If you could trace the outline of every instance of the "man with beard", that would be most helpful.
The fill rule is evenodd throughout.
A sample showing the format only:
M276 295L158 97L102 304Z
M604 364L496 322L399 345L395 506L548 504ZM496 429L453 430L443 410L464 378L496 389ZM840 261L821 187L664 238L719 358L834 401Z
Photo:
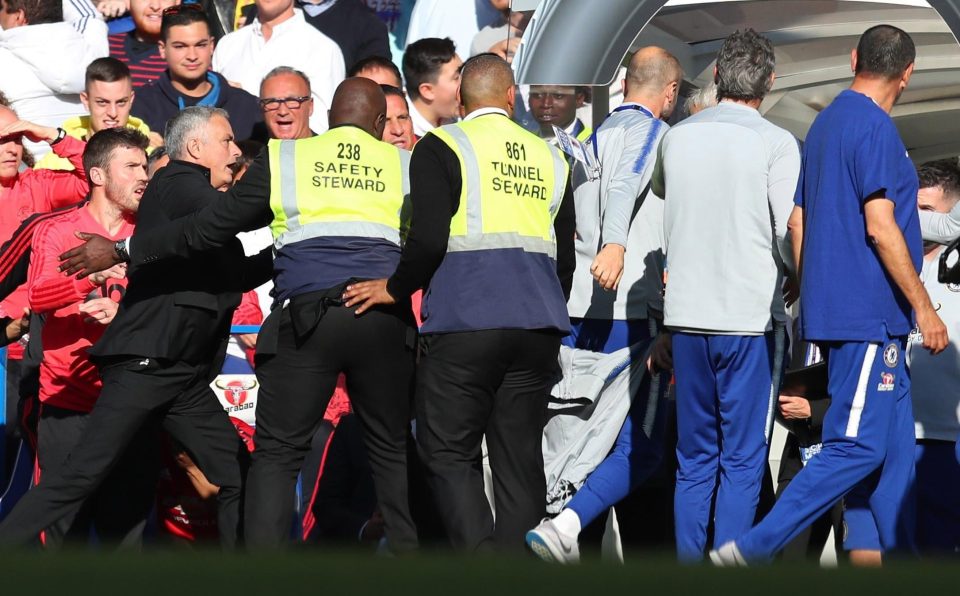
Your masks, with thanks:
M65 277L58 270L58 254L82 242L74 236L76 231L98 233L116 241L133 233L137 209L147 183L145 150L149 139L139 132L123 128L105 130L92 136L84 154L84 166L91 183L90 199L80 208L46 220L38 226L33 237L28 282L28 299L33 312L46 316L41 338L46 348L40 368L40 410L37 457L38 474L41 478L61 466L71 451L77 447L101 388L100 379L86 352L101 336L116 314L118 305L126 288L125 267L119 265L81 280ZM86 541L92 523L102 541L117 540L131 544L139 542L151 504L152 484L151 466L140 449L129 452L74 519L63 518L43 534L45 547L55 546L68 535Z
M72 516L103 482L121 459L127 447L146 426L158 423L189 451L208 479L218 487L218 526L223 547L235 546L238 530L241 477L239 458L242 446L234 428L208 386L221 367L233 311L240 302L241 293L262 284L273 271L270 250L245 259L239 240L233 239L220 248L200 252L190 258L130 267L128 288L115 319L102 338L88 353L99 367L103 387L78 444L60 468L45 477L23 499L0 526L0 543L22 544L59 519ZM194 212L221 195L212 190L233 179L232 163L240 156L226 112L216 108L195 106L184 110L170 121L165 140L172 161L153 178L141 202L134 244L138 234ZM124 240L118 248L125 253Z

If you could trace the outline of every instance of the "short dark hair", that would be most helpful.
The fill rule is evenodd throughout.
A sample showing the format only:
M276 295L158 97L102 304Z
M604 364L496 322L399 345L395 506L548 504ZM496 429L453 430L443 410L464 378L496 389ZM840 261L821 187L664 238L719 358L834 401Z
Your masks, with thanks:
M882 24L870 28L861 35L857 47L857 61L855 74L871 75L890 79L900 78L908 67L915 62L916 54L916 49L912 39L905 31L890 25Z
M721 100L726 98L744 101L763 99L772 87L771 76L774 72L775 56L772 44L767 38L749 28L742 31L738 30L726 38L717 56L716 65L717 71L715 79L717 87L717 99Z
M160 39L166 42L169 31L172 27L185 26L200 22L206 24L208 31L212 35L213 30L208 17L205 11L201 9L182 9L178 11L169 12L169 9L164 12L162 18ZM195 4L188 4L187 6L200 6Z
M400 70L391 60L378 55L374 55L362 59L355 63L348 71L347 76L352 77L358 76L362 72L368 70L380 69L387 70L394 74L398 80L403 80Z
M128 65L118 59L111 57L102 57L93 61L87 66L85 78L85 88L89 88L90 84L94 82L104 82L109 83L131 79L131 74Z
M917 173L920 189L941 187L946 194L956 196L960 195L960 165L956 158L948 158L924 163L917 168Z
M399 97L405 100L406 96L402 89L389 85L385 84L381 84L380 87L383 92L385 96L394 96Z
M63 20L62 0L3 0L6 6L5 12L10 14L23 10L27 24L31 25L62 22Z
M125 127L100 130L87 141L83 156L83 165L88 177L88 181L92 183L89 177L92 169L97 168L106 169L115 150L119 148L136 148L145 152L149 144L149 139L142 133L137 130Z
M402 60L402 67L406 89L412 100L420 97L419 86L424 83L436 84L443 65L453 60L456 55L455 43L449 38L425 38L412 43L407 47Z

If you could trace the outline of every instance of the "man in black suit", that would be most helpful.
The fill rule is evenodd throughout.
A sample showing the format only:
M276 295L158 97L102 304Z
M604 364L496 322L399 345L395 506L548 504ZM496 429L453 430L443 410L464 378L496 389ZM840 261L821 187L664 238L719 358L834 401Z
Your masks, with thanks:
M188 450L210 481L218 486L218 524L223 547L236 545L241 490L240 439L209 386L223 362L233 311L240 302L241 293L259 285L271 277L272 265L270 250L246 259L240 241L233 239L222 247L198 253L189 258L130 267L128 288L115 319L99 342L88 352L99 366L104 385L80 443L58 471L45 477L21 501L0 526L0 544L22 544L31 541L39 532L61 518L72 515L107 476L133 438L147 425L158 423ZM165 142L173 161L153 178L141 201L133 243L141 231L155 228L196 211L220 195L214 188L232 180L231 164L240 156L226 112L212 107L190 107L179 114L168 124Z

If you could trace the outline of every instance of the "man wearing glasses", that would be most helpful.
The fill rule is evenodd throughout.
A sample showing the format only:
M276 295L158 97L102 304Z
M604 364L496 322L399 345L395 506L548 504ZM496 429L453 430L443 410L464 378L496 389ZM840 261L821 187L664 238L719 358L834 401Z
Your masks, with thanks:
M99 271L122 259L142 266L175 257L187 258L231 240L238 232L270 225L275 243L274 275L276 307L264 323L257 341L257 375L262 384L257 413L256 447L247 483L245 529L246 544L253 549L276 548L288 541L296 478L340 373L344 374L354 409L363 425L379 505L385 520L387 545L394 553L415 549L418 541L408 504L407 456L416 329L408 299L402 295L396 304L370 310L361 317L343 304L345 287L357 280L389 275L399 263L402 224L401 215L409 190L408 153L381 141L387 108L383 92L375 82L359 77L345 80L337 90L330 112L331 130L311 138L270 142L236 186L191 216L181 218L118 243L96 235L85 246L65 253L64 271ZM294 103L281 96L277 111Z
M315 135L310 126L310 119L314 111L314 103L311 93L310 81L304 73L291 67L281 66L270 71L264 78L260 87L260 98L259 103L270 138L285 140L307 138Z
M195 106L216 107L227 111L237 140L255 139L265 140L265 132L256 96L232 86L224 76L210 70L215 43L206 14L198 4L181 4L164 9L163 13L159 48L168 68L157 80L139 89L136 102L131 113L146 122L151 130L163 131L167 121L186 107Z

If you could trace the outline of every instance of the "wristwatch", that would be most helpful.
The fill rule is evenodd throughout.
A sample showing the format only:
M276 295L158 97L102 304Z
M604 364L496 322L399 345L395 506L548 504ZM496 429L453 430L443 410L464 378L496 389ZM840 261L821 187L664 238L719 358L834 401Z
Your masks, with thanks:
M115 253L121 262L129 262L130 258L129 252L127 247L129 238L124 238L115 242L114 247Z
M58 128L58 133L57 137L53 140L47 143L51 146L55 145L61 141L66 137L67 133L64 128Z

